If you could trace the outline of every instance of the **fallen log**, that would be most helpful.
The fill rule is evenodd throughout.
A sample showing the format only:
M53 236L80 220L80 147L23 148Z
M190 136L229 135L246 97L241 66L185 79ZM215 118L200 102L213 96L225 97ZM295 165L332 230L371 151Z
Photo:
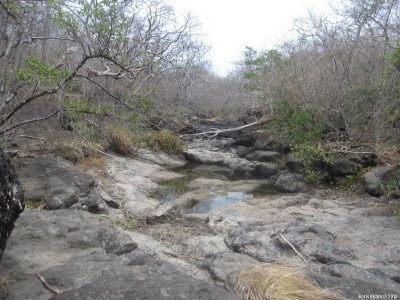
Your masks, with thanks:
M263 125L268 122L270 118L266 116L255 122L237 127L224 129L217 129L209 131L193 133L180 135L181 139L182 138L190 136L203 136L208 138L212 138L222 133L239 131L241 130Z

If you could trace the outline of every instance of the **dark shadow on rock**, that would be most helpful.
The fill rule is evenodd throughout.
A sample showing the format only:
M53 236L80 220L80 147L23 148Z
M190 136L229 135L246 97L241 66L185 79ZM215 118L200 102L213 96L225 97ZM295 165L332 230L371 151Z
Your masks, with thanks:
M22 188L19 182L15 171L10 161L0 148L0 261L2 257L6 246L6 242L14 227L14 223L24 209L24 199Z

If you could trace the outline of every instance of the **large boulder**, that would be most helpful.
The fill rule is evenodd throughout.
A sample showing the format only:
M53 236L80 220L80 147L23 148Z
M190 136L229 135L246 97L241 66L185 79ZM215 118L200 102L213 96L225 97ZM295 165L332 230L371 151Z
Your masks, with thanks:
M281 192L288 193L294 193L303 191L307 188L301 176L297 174L291 173L282 173L278 178L276 181L275 185L277 190Z
M21 185L18 180L17 175L9 159L5 156L4 152L0 148L0 261L6 246L6 242L14 227L14 223L24 209L24 199Z
M395 173L399 168L398 166L381 166L373 168L368 172L364 175L363 180L365 191L371 195L378 197L384 195L384 186L394 177Z
M234 294L213 286L199 276L204 272L193 266L178 259L174 252L162 244L145 235L123 230L106 217L72 209L62 209L50 211L27 211L19 218L0 267L0 276L10 280L8 295L4 295L5 290L0 287L0 299L36 299L41 300L50 299L238 299ZM51 287L61 290L61 294L53 297L52 293L43 286L35 275L35 272L39 273Z
M27 159L20 159L17 170L20 180L24 188L25 195L25 199L33 203L43 202L47 209L58 209L70 207L89 195L96 182L90 174L69 169L66 162L64 167L62 161L58 161L52 157L35 157Z
M335 176L339 176L352 175L356 174L362 167L363 166L347 158L338 158L333 161L331 166L330 167L330 173Z

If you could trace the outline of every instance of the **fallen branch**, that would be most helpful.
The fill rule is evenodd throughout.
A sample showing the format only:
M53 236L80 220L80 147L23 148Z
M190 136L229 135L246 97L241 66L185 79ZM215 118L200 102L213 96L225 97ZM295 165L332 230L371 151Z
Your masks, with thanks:
M212 131L201 132L197 133L187 134L180 135L180 137L193 136L205 136L209 138L213 138L222 133L238 131L249 128L262 125L269 121L269 118L265 117L259 120L259 121L248 124L233 128L223 129L216 129Z
M35 274L39 279L42 283L45 288L56 295L62 294L61 293L61 292L58 288L52 287L48 284L44 278L38 273L35 272Z
M22 135L18 135L18 137L26 138L30 139L41 140L45 140L45 138L32 136L28 135L26 135L20 134Z
M18 127L24 125L35 122L42 121L48 119L57 114L61 111L59 110L57 110L48 115L44 117L27 120L9 127L5 129L0 131L0 135L2 135L9 131Z
M310 265L300 252L284 237L282 233L278 233L278 236L286 242L295 252L306 264L309 268L310 266Z

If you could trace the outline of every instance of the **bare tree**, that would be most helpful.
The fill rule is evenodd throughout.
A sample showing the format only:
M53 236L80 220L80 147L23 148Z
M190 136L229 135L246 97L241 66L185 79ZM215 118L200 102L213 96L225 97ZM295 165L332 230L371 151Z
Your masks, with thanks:
M53 110L40 117L16 123L12 120L21 109L37 100L51 97L64 91L66 87L79 88L84 82L97 89L106 98L132 111L137 109L129 100L134 96L138 96L146 83L153 78L174 68L186 68L201 45L196 42L193 19L189 14L179 23L171 7L158 0L143 0L139 1L127 0L79 0L75 1L0 1L0 40L0 79L0 134L4 133L27 122L45 119L57 113L62 107L56 105ZM129 86L128 90L121 93L122 87ZM40 26L42 19L47 22Z

